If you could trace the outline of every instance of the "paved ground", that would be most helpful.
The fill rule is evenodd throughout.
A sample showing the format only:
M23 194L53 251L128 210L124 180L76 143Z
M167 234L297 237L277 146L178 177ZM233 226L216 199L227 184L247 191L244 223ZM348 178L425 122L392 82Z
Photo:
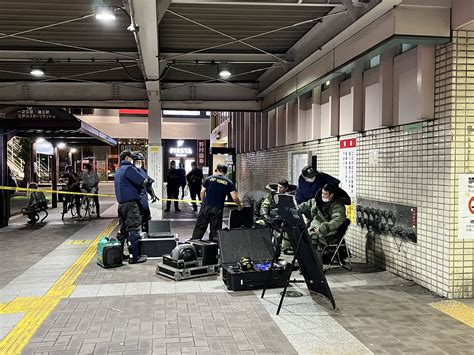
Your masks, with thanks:
M58 214L53 212L44 227L25 227L23 217L15 218L11 226L0 230L0 254L5 272L0 273L0 352L10 354L16 341L24 354L107 354L202 354L384 354L421 353L430 354L472 354L474 347L474 315L474 300L465 300L454 305L432 294L420 287L386 272L371 269L363 264L356 264L353 273L338 269L330 270L327 275L338 309L333 312L328 301L316 295L309 294L303 283L291 288L302 292L302 297L286 298L280 316L275 315L281 289L268 290L264 299L260 299L260 291L228 292L219 276L176 282L155 274L156 261L105 270L95 264L94 247L91 243L104 230L111 234L116 208L105 198L103 219L80 222L61 222ZM172 220L172 228L184 239L189 238L195 217L190 206L183 205L181 214L170 213L166 216ZM461 321L448 315L452 308L462 311ZM66 278L72 280L72 288L58 287ZM48 299L57 300L49 306ZM296 271L293 276L300 278Z

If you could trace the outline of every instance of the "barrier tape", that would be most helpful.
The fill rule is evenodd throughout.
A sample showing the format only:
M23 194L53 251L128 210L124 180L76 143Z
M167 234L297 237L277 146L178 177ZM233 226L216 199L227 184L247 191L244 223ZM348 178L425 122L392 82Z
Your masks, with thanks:
M65 195L73 195L105 197L111 197L115 198L115 195L111 194L98 194L82 192L63 191L59 190L53 190L37 189L25 188L5 186L0 186L0 190L14 191L25 192L36 192L51 193L55 193ZM201 200L181 199L175 199L161 198L158 200L165 202L184 202L197 203L201 203ZM225 202L226 205L237 205L233 202Z

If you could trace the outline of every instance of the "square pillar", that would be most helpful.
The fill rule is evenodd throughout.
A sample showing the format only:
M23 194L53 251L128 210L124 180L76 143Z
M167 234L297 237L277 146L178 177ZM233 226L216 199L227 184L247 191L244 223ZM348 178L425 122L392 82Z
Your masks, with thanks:
M297 142L298 136L299 119L298 118L298 100L290 100L286 105L286 144L292 144Z
M276 138L277 132L277 131L277 130L276 109L274 109L268 112L268 126L267 124L268 131L267 129L268 148L272 148L276 146L277 142Z
M322 138L321 125L321 87L319 86L313 89L311 107L311 115L308 126L309 130L309 139L313 140Z
M261 133L260 150L264 150L268 148L269 148L268 129L269 124L268 121L268 112L262 112L261 115Z
M282 105L282 106L276 108L276 146L282 146L286 144L286 105Z

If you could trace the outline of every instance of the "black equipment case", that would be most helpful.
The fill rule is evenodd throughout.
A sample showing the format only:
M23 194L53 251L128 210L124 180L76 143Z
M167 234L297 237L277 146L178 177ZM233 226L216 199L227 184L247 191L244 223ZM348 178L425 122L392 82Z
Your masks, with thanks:
M197 240L192 240L187 244L180 244L180 248L187 245L193 248L196 256L196 260L185 261L168 254L163 256L163 262L157 264L156 273L173 279L177 281L193 278L215 275L219 273L218 254L218 246L216 242Z
M177 240L175 237L165 238L153 238L147 237L149 238L141 238L139 241L139 245L140 255L145 255L150 259L162 257L163 255L168 254L177 246Z
M284 286L289 275L290 269L275 262L273 270L264 271L254 270L242 271L237 264L241 257L248 257L255 262L271 262L274 257L271 228L243 228L241 229L222 230L218 232L222 267L222 279L229 290L238 291L242 290L261 289L267 286L267 288L280 287Z

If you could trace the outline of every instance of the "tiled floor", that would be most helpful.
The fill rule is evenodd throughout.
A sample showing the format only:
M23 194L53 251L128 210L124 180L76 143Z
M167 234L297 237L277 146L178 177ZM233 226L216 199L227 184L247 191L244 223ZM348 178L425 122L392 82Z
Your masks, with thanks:
M62 299L36 332L23 350L24 354L40 353L61 354L166 354L209 353L220 354L356 354L386 353L469 354L474 348L474 333L472 328L430 306L443 300L420 287L386 272L374 270L357 263L353 272L347 272L340 269L330 270L327 275L338 309L333 311L328 301L316 295L309 294L304 284L297 284L290 289L302 292L302 297L286 298L280 315L276 316L280 289L268 290L264 299L260 299L260 291L228 292L219 276L214 276L177 282L155 274L156 261L106 270L97 266L94 258L85 268L75 282L76 286L70 297ZM39 230L25 229L22 219L16 219L12 226L0 230L0 254L7 273L0 273L0 304L28 296L42 296L84 251L95 237L109 222L116 212L114 206L102 214L105 220L92 220L86 223L60 223L53 212L48 224ZM178 232L181 239L188 239L192 230L194 216L189 206L180 206L184 213L165 216L172 219L173 230ZM23 313L0 313L0 340L12 330L24 316ZM473 300L465 300L464 304L473 308ZM85 240L84 244L70 243L79 240ZM295 271L295 278L302 277Z

